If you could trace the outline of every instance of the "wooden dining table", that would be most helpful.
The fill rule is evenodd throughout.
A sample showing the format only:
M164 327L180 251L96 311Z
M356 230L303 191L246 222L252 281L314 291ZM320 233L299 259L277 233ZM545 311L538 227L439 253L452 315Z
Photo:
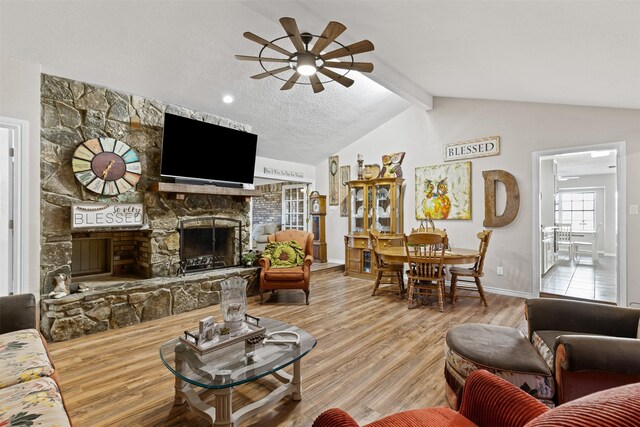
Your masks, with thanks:
M461 264L474 264L479 259L480 255L479 251L476 249L452 248L444 253L444 264L450 265ZM383 260L389 263L403 263L408 262L405 246L391 246L389 247L379 247L377 253L381 256Z

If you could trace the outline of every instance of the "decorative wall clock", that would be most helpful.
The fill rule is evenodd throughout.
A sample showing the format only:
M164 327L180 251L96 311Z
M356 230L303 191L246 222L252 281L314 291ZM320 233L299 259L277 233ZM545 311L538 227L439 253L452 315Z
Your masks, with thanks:
M103 137L86 141L80 144L74 153L72 161L73 172L80 183L94 193L111 196L120 194L134 189L140 178L141 172L141 165L137 154L127 143L110 138Z

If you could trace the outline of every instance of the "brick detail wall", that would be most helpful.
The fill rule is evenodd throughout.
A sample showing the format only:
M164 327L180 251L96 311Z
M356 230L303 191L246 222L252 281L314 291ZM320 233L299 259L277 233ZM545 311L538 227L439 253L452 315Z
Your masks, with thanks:
M261 197L253 198L252 225L259 225L269 223L274 223L281 224L282 220L282 183L262 185L256 186L255 188L263 193Z
M132 231L118 231L116 232L76 232L71 234L74 239L85 239L89 238L98 239L110 239L112 252L112 269L113 275L130 275L135 274L145 278L151 277L149 269L151 255L150 244L150 232Z

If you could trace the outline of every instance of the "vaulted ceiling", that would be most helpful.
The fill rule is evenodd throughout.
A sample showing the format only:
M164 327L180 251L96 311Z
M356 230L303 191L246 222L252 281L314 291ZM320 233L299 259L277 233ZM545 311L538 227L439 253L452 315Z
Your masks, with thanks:
M42 72L94 83L212 113L251 125L259 137L259 156L314 165L414 104L428 110L432 105L432 96L492 99L640 109L640 1L382 1L291 1L287 0L235 1L41 1L1 0L0 5L0 54L42 64ZM241 36L247 30L270 40L285 35L277 19L285 15L296 19L300 30L320 34L330 19L346 24L347 30L338 40L346 44L367 38L375 44L375 51L356 58L376 64L370 79L353 72L348 75L357 81L348 90L335 83L327 84L325 91L314 95L309 86L299 85L288 91L280 91L281 81L272 78L253 80L248 77L262 71L258 64L236 61L234 54L256 55L261 47ZM224 94L234 95L235 103L227 105L221 102Z

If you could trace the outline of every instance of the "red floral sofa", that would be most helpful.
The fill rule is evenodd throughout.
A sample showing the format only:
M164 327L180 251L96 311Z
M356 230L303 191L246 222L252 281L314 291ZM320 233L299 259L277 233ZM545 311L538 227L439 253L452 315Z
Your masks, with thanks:
M70 426L71 422L67 414L57 381L57 374L47 351L46 342L36 328L36 298L30 294L19 295L0 297L0 427L9 426L52 426L61 427Z

